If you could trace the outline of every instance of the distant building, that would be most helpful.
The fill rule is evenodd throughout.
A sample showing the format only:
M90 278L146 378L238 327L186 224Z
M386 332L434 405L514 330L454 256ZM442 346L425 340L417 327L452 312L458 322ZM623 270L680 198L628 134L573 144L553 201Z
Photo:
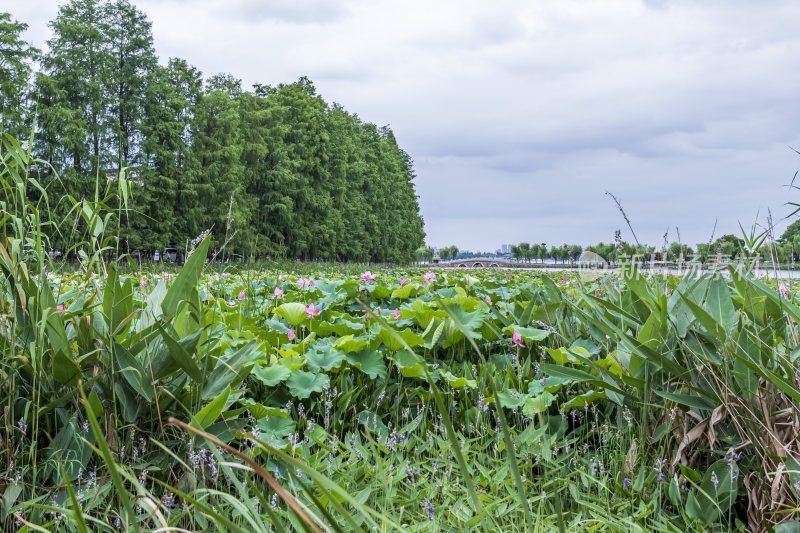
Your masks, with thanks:
M501 247L500 253L503 255L512 253L511 252L511 244L502 244Z

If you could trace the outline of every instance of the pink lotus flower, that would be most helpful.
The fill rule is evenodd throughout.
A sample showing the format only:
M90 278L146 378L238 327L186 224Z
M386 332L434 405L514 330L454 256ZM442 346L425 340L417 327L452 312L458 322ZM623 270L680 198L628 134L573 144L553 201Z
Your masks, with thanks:
M313 320L316 316L320 314L320 310L316 308L314 303L311 303L309 306L305 307L305 311L308 320Z
M407 285L407 280L406 278L402 278L400 281L401 288Z
M282 299L284 294L284 291L278 287L277 286L274 290L274 297L278 299Z
M596 291L595 294L595 296L599 298L601 295L600 291Z
M401 314L399 310L399 308L396 308L393 313L393 316L396 320L401 318Z
M278 275L278 281L284 281L284 279L282 275Z
M526 346L522 343L522 339L520 334L516 331L515 330L512 336L512 341L513 343L512 347L520 347L525 348Z
M66 312L65 306L63 304L59 304L57 307L59 316L60 315L63 315L64 312Z
M436 274L431 271L427 271L423 276L423 281L429 285L429 287L432 283L432 282L436 281Z
M361 276L361 282L366 284L367 283L374 283L375 278L377 277L377 274L373 273L370 271L365 271Z
M783 296L787 301L790 300L789 292L789 288L788 287L785 283L781 282L780 281L777 288L777 292Z
M491 298L488 294L485 298L485 300L487 303L491 303Z
M225 279L229 277L230 276L226 273L224 273L221 275L222 279Z
M140 281L140 285L141 287L145 287L149 284L148 283L146 279L141 279Z
M245 292L243 288L239 293L238 296L238 298L240 301L245 299Z
M302 277L298 279L297 284L298 288L302 290L304 288L308 286L315 286L314 281L310 279L306 279Z
M295 339L296 337L295 333L293 328L291 328L288 333L288 338L290 341Z

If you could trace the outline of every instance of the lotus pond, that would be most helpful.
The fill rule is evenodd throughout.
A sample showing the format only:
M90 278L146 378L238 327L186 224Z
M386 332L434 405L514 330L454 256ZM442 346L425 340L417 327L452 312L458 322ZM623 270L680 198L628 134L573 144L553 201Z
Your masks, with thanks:
M93 272L48 274L46 283L19 284L17 312L5 315L3 343L17 354L4 362L6 463L2 502L8 527L21 530L432 531L745 530L759 524L792 527L800 483L797 436L798 310L795 287L738 274L646 279L632 272L590 279L575 273L494 270L360 269L298 264L295 270L229 270L204 262L208 243L203 242L179 272L121 274L113 264Z

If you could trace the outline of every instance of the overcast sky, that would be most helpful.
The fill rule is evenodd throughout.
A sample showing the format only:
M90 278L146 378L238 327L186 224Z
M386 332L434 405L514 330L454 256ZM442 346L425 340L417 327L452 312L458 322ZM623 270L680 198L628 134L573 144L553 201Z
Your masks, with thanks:
M246 84L290 82L307 75L327 102L337 102L366 121L391 126L399 142L415 161L416 183L429 245L486 251L520 241L586 244L611 241L617 228L630 241L632 237L605 190L620 197L640 240L659 246L668 227L671 238L692 244L707 241L717 218L717 233L738 233L738 221L747 227L771 210L780 235L787 222L778 222L791 211L784 203L800 200L800 193L786 189L800 163L800 119L800 31L800 2L775 0L600 0L454 1L298 0L141 0L132 2L152 20L156 51L164 64L169 57L183 57L208 75L228 71ZM30 0L3 7L30 26L26 38L43 48L60 2Z

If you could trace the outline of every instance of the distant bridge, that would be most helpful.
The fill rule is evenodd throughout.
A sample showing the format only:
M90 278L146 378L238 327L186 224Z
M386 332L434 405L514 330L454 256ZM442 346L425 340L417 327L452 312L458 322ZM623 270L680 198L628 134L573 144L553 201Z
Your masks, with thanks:
M541 263L524 262L495 257L479 257L477 258L461 259L441 261L432 265L433 266L448 268L462 268L466 269L489 268L563 268L570 266L565 264Z

